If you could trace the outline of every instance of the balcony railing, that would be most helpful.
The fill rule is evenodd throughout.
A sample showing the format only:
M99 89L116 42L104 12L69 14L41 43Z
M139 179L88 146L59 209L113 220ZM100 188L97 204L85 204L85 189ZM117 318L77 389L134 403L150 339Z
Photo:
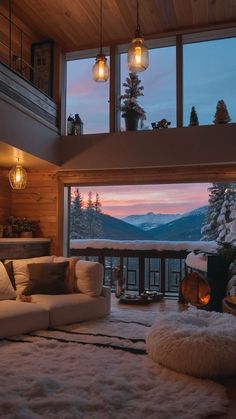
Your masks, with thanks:
M115 290L116 280L115 268L119 267L125 280L126 290L141 293L145 290L153 290L161 292L166 296L170 296L177 297L179 293L179 283L186 273L185 266L185 260L188 253L186 250L176 251L169 251L120 249L109 249L105 248L101 249L94 248L78 249L70 248L70 256L78 256L87 260L99 261L104 267L104 284L109 286Z

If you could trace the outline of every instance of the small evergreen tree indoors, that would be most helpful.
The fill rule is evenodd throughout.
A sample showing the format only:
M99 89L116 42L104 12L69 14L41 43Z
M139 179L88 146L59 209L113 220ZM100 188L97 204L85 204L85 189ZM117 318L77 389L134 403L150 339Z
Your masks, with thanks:
M192 106L190 117L189 127L190 126L198 126L199 124L198 116L196 110L194 106Z

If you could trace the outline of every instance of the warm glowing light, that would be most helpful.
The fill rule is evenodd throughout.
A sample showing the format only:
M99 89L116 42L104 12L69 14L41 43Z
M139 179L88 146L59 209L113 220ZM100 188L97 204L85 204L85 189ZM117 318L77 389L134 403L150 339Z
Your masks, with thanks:
M205 305L209 303L210 299L210 294L205 295L204 297L200 297L200 303Z
M135 61L137 65L141 65L141 47L137 46L135 49Z
M105 82L108 80L109 76L109 68L107 64L107 60L105 56L103 54L99 54L96 58L96 61L92 69L93 80L97 82Z
M128 50L127 61L128 59L128 68L129 72L134 73L141 72L147 69L149 64L149 57L148 50L144 43L144 39L142 35L139 20L139 0L137 0L137 25L135 33L134 39L132 39L131 44Z
M140 37L139 38L135 38L133 39L129 49L127 59L128 57L128 66L129 72L134 72L132 73L141 72L147 69L149 64L149 59L148 50L144 43L144 39Z
M27 174L25 170L22 166L18 164L10 170L9 175L8 174L10 184L13 190L14 189L23 189L26 187L27 179Z

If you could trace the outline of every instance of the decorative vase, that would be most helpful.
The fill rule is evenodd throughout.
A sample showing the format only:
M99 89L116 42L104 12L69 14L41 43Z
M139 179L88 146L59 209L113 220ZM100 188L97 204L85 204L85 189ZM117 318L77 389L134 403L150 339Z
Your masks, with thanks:
M20 233L20 237L23 238L32 238L32 231L23 231Z
M135 111L132 110L126 113L125 121L126 131L130 131L128 130L134 131L138 130L138 124L140 117L139 113L138 113Z

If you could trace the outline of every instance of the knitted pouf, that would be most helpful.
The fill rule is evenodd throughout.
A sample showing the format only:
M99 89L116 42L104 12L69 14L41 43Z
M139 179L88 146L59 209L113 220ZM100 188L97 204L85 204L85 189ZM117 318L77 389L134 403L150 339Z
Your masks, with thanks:
M158 315L158 321L151 327L146 339L148 355L155 361L168 368L198 377L223 377L236 375L236 317L232 315L224 313L208 312L203 310L191 309L181 313L173 313Z

